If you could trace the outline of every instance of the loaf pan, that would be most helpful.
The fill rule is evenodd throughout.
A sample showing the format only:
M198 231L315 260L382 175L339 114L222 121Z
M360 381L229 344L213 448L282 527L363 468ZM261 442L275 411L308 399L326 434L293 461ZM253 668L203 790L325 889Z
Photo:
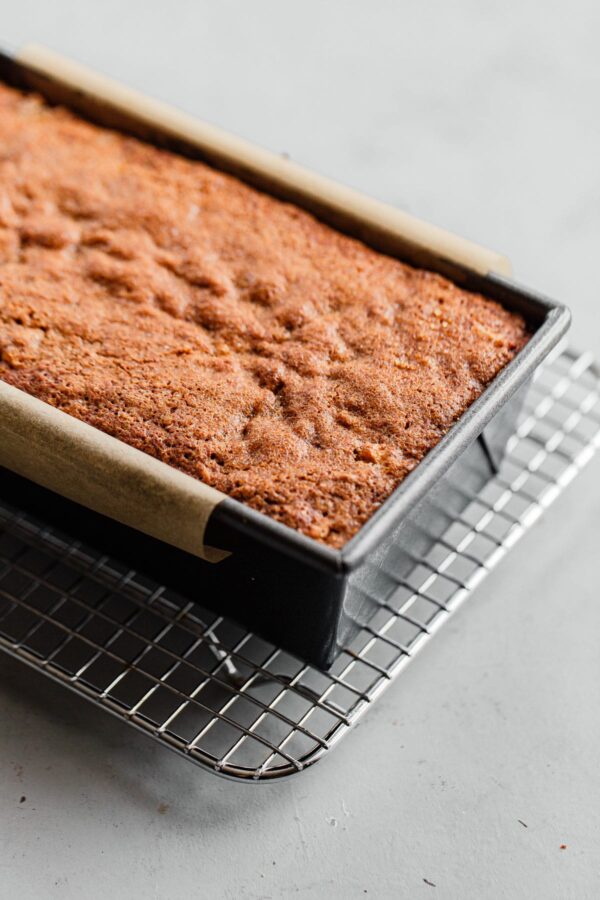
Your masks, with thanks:
M329 548L0 381L0 490L8 500L219 613L232 616L267 639L324 669L372 613L370 597L386 588L391 562L396 578L408 572L467 503L468 490L476 491L493 475L515 424L526 388L534 372L569 326L567 308L514 283L505 258L340 186L92 72L41 47L27 46L17 54L0 53L0 78L21 89L35 91L101 125L109 126L233 173L254 186L306 208L328 224L410 264L437 271L467 289L478 292L525 316L533 337L341 551Z

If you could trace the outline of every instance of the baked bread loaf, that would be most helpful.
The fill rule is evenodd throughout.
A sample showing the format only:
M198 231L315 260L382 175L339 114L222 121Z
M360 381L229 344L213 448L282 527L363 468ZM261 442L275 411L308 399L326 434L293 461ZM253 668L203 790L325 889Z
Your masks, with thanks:
M483 297L463 290L436 274L411 268L329 228L295 206L283 203L207 166L88 123L35 97L0 85L0 378L333 548L345 544L528 340L524 319Z

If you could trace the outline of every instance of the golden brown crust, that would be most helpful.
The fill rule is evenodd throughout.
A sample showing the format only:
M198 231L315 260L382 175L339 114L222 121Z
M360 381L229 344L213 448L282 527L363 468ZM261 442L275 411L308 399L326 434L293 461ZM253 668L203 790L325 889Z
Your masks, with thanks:
M440 276L406 266L330 229L296 207L275 200L219 172L85 122L61 109L50 109L34 97L0 86L0 378L160 459L330 546L343 546L528 339L524 321L492 301L462 290Z

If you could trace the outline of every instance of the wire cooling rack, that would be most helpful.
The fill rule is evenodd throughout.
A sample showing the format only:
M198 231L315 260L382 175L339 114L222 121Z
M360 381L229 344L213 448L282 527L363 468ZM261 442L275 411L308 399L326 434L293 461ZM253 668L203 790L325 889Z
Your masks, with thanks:
M397 579L386 596L374 597L371 622L339 656L329 673L316 670L230 621L203 609L66 536L0 501L0 648L71 689L199 765L231 778L261 781L300 772L328 753L477 585L582 468L600 444L600 374L591 356L565 351L542 369L528 395L524 417L510 443L500 473L479 492L427 555L416 562L410 578Z

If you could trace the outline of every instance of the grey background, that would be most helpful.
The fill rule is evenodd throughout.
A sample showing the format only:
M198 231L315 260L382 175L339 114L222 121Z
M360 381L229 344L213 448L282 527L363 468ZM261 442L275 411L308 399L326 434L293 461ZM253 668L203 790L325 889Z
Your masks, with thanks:
M594 462L329 759L287 783L258 788L229 784L194 768L10 660L0 658L0 896L7 897L279 898L283 897L592 898L600 893L600 733L598 549L600 459ZM600 5L594 0L555 3L460 0L452 3L336 2L179 2L23 0L2 6L0 39L15 45L34 38L320 171L510 255L519 279L570 303L575 315L572 341L600 353L597 270L600 250Z

